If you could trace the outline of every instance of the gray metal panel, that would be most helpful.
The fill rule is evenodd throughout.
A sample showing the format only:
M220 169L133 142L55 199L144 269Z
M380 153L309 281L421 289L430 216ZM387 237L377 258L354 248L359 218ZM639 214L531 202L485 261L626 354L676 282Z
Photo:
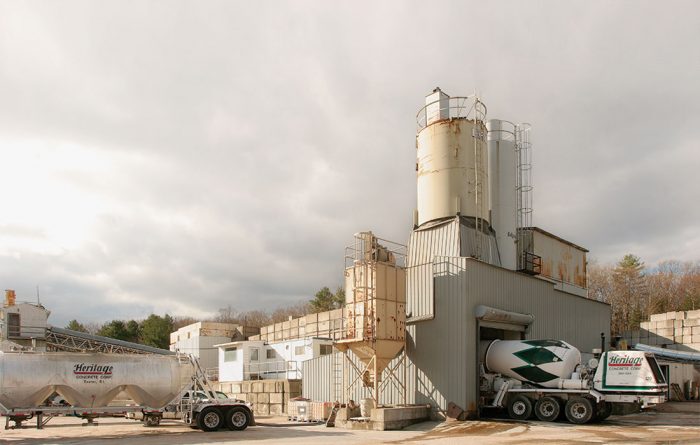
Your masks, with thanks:
M356 376L353 366L344 361L343 353L338 352L333 354L319 357L305 361L303 365L304 372L302 378L302 396L315 401L339 401L343 403L348 403L345 388L350 385L342 380L342 373L338 372L342 368L346 368L346 375ZM400 360L400 356L390 362L389 366L382 374L382 381L386 383L380 399L380 404L394 404L403 403L403 397L401 391L392 381L389 370L394 368ZM370 389L362 386L360 381L352 387L348 398L358 402L364 398L371 397ZM362 369L362 363L352 352L348 352L348 358L358 369ZM399 366L396 371L399 375L399 378L403 378L403 366ZM409 368L406 368L407 381L411 380ZM406 403L414 403L407 399ZM340 369L336 366L340 364Z
M495 234L486 234L466 224L460 224L459 228L460 232L460 256L479 258L488 263L500 266L501 262L496 241ZM474 222L464 219L463 220L465 223L470 222Z
M406 306L407 322L412 322L432 318L434 313L433 284L432 270L433 266L433 259L436 255L441 256L459 256L459 218L455 217L445 221L428 223L413 232L409 241L407 256L407 302Z

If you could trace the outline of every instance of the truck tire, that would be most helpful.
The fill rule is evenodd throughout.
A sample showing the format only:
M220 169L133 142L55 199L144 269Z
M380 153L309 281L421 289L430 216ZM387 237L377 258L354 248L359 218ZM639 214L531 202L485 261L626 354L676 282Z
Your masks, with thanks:
M521 395L516 395L508 399L508 411L509 415L512 419L519 420L526 420L531 416L533 408L530 399L525 396Z
M197 416L197 424L199 428L203 431L214 431L222 427L224 423L223 417L221 412L217 409L213 407L207 407L200 412Z
M574 397L569 399L565 408L565 413L569 422L576 424L584 424L591 421L594 417L595 413L593 404L589 399L582 397Z
M155 427L159 425L160 424L161 416L146 415L143 420L144 426L149 427Z
M609 402L604 402L602 403L601 403L596 411L596 421L602 421L608 418L612 413L612 404Z
M536 417L541 421L552 422L556 421L560 414L561 407L559 402L555 397L546 396L540 398L536 403L534 409Z
M241 407L233 407L227 411L226 416L226 423L227 427L231 430L240 431L245 430L248 426L250 422L250 417L248 412L245 408Z

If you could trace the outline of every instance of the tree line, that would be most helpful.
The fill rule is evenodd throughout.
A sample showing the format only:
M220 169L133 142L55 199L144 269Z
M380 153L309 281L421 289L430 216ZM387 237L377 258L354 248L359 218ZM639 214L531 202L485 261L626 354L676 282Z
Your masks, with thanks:
M638 329L641 322L647 320L651 314L668 312L700 309L700 261L665 261L652 268L646 268L640 257L628 254L615 264L590 264L588 270L588 297L610 304L612 313L611 335L619 335L625 331Z
M271 311L258 310L238 311L231 306L220 308L214 316L204 319L188 316L172 316L167 313L163 316L152 314L142 320L113 320L103 323L82 323L75 319L71 320L66 327L72 330L165 349L169 349L170 333L184 326L202 321L209 321L225 323L234 323L247 326L260 327L294 318L300 317L310 313L321 312L342 307L345 302L345 291L340 286L334 294L328 287L322 287L311 300L279 307Z

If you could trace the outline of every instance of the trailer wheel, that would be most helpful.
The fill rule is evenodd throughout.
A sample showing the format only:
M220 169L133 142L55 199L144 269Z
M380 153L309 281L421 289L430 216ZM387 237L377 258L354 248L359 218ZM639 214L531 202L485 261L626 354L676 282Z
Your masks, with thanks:
M534 408L536 417L542 421L552 422L557 419L560 413L561 409L559 402L555 397L546 396L539 399L536 403Z
M218 429L223 426L223 417L220 411L213 407L207 407L200 412L197 417L197 424L200 429L207 432L214 431Z
M233 407L226 413L226 421L227 427L231 430L241 431L246 429L250 422L249 415L246 409L241 407Z
M589 399L582 397L573 397L566 403L565 412L568 421L575 424L583 424L591 421L594 416L594 410L593 405Z
M143 420L144 426L149 427L155 427L159 425L160 424L161 416L146 415Z
M530 399L525 396L521 395L516 395L516 396L509 398L508 407L508 412L510 417L516 420L526 420L531 416L533 407Z

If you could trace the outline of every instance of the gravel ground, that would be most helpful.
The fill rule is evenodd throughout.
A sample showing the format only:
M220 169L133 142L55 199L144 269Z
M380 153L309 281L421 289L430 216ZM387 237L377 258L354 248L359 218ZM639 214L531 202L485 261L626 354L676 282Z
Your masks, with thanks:
M82 426L82 420L73 418L55 418L42 431L31 428L0 431L0 442L11 444L143 444L162 445L235 443L240 444L332 444L336 445L356 443L369 444L379 443L394 444L452 444L456 443L507 444L545 443L549 444L628 443L700 444L700 403L666 403L654 411L624 416L613 416L603 423L579 426L566 423L518 422L503 420L492 420L457 422L425 422L400 431L354 431L320 425L287 422L285 418L261 417L257 419L259 425L241 432L225 431L207 433L191 429L180 422L164 421L159 427L147 428L137 422L119 418L99 419L99 426Z

